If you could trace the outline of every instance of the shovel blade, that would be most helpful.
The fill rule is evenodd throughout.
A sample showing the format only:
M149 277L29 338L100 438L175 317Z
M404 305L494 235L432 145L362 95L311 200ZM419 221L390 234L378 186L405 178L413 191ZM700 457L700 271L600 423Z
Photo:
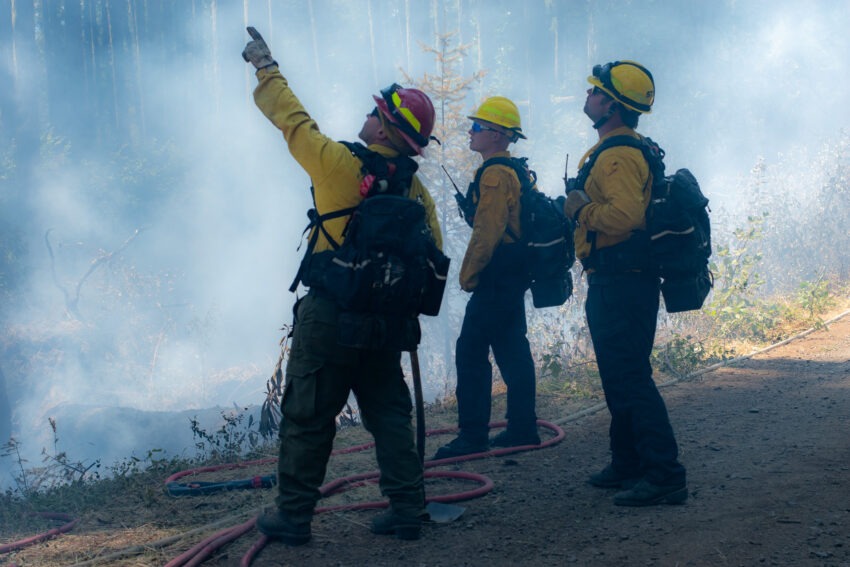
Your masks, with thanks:
M426 510L429 515L431 521L437 523L449 523L456 520L461 517L465 510L465 508L455 505L432 501L432 502L427 503Z

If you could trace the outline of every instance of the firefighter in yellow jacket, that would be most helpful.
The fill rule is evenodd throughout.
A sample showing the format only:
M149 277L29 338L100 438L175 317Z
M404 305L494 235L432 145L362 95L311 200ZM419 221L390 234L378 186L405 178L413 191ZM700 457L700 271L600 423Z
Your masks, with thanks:
M418 539L425 510L422 466L414 444L411 397L403 378L399 351L390 349L364 350L338 344L340 309L319 287L313 285L296 306L296 321L287 367L281 414L277 507L258 518L257 525L263 534L293 546L307 543L311 537L310 526L335 435L335 420L353 390L365 425L375 438L377 460L381 470L380 488L390 502L390 510L374 518L370 529L377 534L393 534L402 539ZM317 214L322 215L357 206L363 198L363 164L348 147L325 136L292 91L262 37L252 28L247 28L252 38L243 52L243 58L255 66L258 83L253 96L258 107L282 133L292 156L311 177ZM376 108L368 114L359 135L371 151L388 158L421 154L430 137L435 117L433 104L423 92L394 85L374 97ZM415 175L410 182L408 197L422 202L435 244L441 246L441 235L432 198ZM323 221L311 252L314 258L331 247L328 237L340 244L348 216Z
M513 168L500 164L486 164L489 158L511 157L507 147L521 138L525 139L516 105L506 97L494 96L485 100L470 118L472 122L469 147L485 160L467 194L467 199L474 208L472 233L460 271L460 287L472 295L467 305L456 349L458 418L460 431L457 437L437 451L433 458L440 459L486 451L490 448L540 444L536 423L535 400L536 390L534 365L528 340L524 295L530 284L524 248L518 241L521 236L520 213L520 182ZM491 410L492 368L489 358L491 349L507 388L507 428L490 440L488 434Z
M588 275L588 289L585 310L611 421L609 429L611 460L600 472L590 475L588 482L595 487L623 489L614 496L615 505L638 506L683 502L687 499L686 470L678 461L678 448L664 402L653 380L650 360L659 309L659 278L649 272L648 239L643 237L653 177L640 149L624 146L615 146L601 151L583 186L568 191L564 209L566 215L576 221L575 241L576 253ZM582 157L579 168L605 139L616 136L640 137L636 131L640 114L649 113L655 98L655 85L651 73L639 63L623 60L595 66L590 77L584 111L599 134L599 142Z

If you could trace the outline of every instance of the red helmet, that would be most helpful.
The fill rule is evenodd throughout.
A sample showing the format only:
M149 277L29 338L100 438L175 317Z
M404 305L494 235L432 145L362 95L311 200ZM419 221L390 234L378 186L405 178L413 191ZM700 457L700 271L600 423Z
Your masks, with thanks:
M404 88L395 83L381 91L381 97L373 96L377 106L390 123L394 125L405 140L418 155L423 155L424 147L428 145L435 122L435 111L431 100L423 91L413 88Z

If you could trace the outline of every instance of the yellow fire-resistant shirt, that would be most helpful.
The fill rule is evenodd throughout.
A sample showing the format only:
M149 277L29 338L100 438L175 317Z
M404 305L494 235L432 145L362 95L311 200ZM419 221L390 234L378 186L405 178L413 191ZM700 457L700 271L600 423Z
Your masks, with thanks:
M599 155L583 188L592 202L581 209L574 235L576 255L579 260L588 257L591 251L591 233L595 233L597 250L628 240L633 230L644 229L646 225L646 212L651 194L652 177L648 165L640 149L624 146L615 146L604 151ZM628 135L639 139L637 132L627 127L622 127L608 133L583 156L579 164L579 170L598 146L608 137Z
M459 279L461 288L469 292L478 286L480 275L490 262L496 249L502 242L509 243L513 241L506 231L507 226L518 238L522 236L520 230L520 182L513 168L503 165L498 164L487 167L480 178L478 203L474 218L472 234L461 266ZM510 152L497 152L492 157L510 157Z
M289 87L287 81L275 66L257 71L259 83L254 92L255 103L263 113L282 133L292 156L309 175L313 184L316 209L320 215L343 209L357 206L362 200L359 190L363 177L360 160L356 158L346 146L325 136ZM437 246L442 250L442 238L434 201L415 174L409 192L409 197L420 202L425 208L426 218ZM323 223L330 236L339 244L343 241L342 233L349 216L328 220ZM387 157L395 157L400 154L393 149L378 145L370 145L369 149ZM331 249L331 245L320 230L313 253Z

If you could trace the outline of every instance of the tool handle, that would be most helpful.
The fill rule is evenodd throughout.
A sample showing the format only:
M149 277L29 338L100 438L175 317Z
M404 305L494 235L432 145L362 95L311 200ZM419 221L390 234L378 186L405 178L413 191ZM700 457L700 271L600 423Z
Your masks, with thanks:
M413 377L414 394L416 409L416 439L418 455L421 463L424 465L425 441L426 436L424 412L424 402L423 397L418 354L416 350L412 350L409 352Z

